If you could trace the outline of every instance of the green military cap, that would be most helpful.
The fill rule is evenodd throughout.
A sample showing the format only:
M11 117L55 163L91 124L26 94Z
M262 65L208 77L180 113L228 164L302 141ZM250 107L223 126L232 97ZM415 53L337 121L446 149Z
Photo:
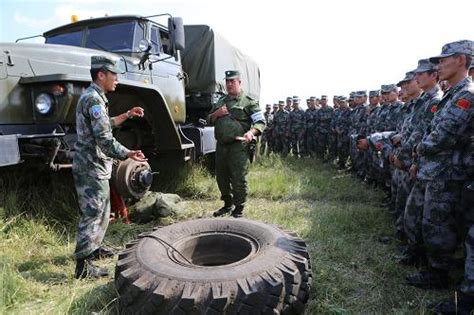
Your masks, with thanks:
M415 73L421 73L429 71L437 70L437 68L435 64L429 61L429 59L422 59L418 61L418 65L416 69L415 68Z
M225 71L225 77L226 81L228 78L229 80L232 79L240 79L240 72L237 70L229 70Z
M380 90L373 90L369 91L369 97L375 97L380 96Z
M290 96L289 95L286 99L286 101L291 101L294 99Z
M472 55L473 53L474 47L474 42L470 40L461 40L459 41L453 42L446 44L442 47L442 51L440 55L433 57L429 58L429 61L435 64L437 64L438 63L440 59L452 56L456 54L461 54Z
M340 101L347 101L347 97L345 96L339 96L338 99Z
M98 69L96 70L103 69L118 74L124 73L124 71L120 69L118 65L117 66L117 61L111 58L104 56L98 55L95 55L91 56L91 69Z
M311 100L316 100L316 97L315 96L311 96L310 99Z
M277 108L279 104L278 103L274 103L273 106L273 108Z
M357 91L354 93L354 97L363 97L367 96L367 91L365 90L359 90L361 91Z
M327 95L322 95L321 98L321 100L327 100Z
M285 102L281 100L278 102L278 105L285 105Z
M297 96L293 96L292 100L293 100L294 103L299 103L300 102L300 98Z
M269 109L271 109L272 105L270 104L266 104L266 108Z
M353 100L355 96L356 92L350 92L349 97L348 99L351 100Z

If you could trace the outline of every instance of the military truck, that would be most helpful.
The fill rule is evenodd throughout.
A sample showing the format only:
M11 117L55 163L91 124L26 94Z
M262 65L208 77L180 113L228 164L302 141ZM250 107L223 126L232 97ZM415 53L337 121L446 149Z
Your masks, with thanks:
M142 150L150 160L153 170L176 172L170 167L185 161L195 160L216 150L212 127L206 126L203 120L216 98L209 99L208 103L199 102L199 96L208 95L212 88L198 90L203 86L201 78L215 86L223 86L217 82L225 69L236 68L246 73L246 59L242 56L240 64L232 63L233 57L209 60L205 63L198 57L202 54L219 51L219 47L198 46L199 38L193 38L185 49L185 29L182 19L165 14L144 17L135 15L111 16L78 21L52 29L41 35L45 39L43 44L26 43L20 39L15 43L0 43L0 167L32 161L48 165L53 171L71 167L76 137L75 126L75 106L81 94L90 83L90 59L92 55L105 55L117 60L125 73L119 76L119 84L115 92L108 94L110 116L124 112L134 106L142 106L145 110L144 118L128 120L119 128L114 130L115 137L128 148ZM259 83L258 66L250 79L258 89L253 95L258 99ZM181 53L190 56L184 68L181 61ZM193 88L186 99L186 84ZM156 21L167 17L167 26ZM215 73L216 77L210 78L209 73ZM248 63L256 64L248 58ZM132 163L129 168L137 167ZM128 170L121 173L129 174Z

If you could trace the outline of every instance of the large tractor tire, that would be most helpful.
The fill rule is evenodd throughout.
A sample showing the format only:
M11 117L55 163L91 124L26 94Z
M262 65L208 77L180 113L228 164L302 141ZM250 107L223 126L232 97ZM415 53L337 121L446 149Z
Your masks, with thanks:
M275 226L245 219L200 219L179 223L161 228L153 232L140 235L139 239L131 242L120 255L115 272L115 284L119 294L120 312L124 314L302 314L308 299L312 279L310 261L305 242L294 234L286 232Z

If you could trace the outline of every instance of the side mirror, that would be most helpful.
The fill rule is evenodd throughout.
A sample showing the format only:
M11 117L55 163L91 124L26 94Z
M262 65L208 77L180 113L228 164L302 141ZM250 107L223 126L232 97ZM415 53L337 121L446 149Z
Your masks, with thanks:
M178 51L184 50L185 46L185 39L184 26L182 18L178 17L172 17L168 19L168 27L170 34L170 39L172 47L171 47L173 52L180 50Z

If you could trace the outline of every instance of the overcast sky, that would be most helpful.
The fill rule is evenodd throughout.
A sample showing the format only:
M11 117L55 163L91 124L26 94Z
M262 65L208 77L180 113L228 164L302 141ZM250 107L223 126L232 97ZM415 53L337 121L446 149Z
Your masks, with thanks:
M417 60L439 54L444 43L462 39L474 39L474 0L400 0L396 1L340 0L313 1L309 0L275 1L242 0L238 1L212 0L96 0L0 0L0 42L11 42L18 38L38 34L54 27L68 23L72 14L78 15L80 19L107 15L126 14L148 15L166 13L182 17L186 24L208 24L240 50L254 59L260 65L262 90L260 104L273 103L288 96L297 95L304 99L311 96L347 94L351 91L379 89L381 84L395 83L404 77L404 73L416 67Z

